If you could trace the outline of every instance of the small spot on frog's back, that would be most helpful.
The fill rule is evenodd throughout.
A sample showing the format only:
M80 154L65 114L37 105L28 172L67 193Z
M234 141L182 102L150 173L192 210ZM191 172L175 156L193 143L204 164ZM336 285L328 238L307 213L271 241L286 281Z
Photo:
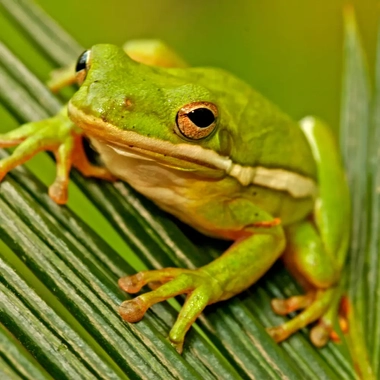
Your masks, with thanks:
M129 98L125 98L124 101L124 105L126 109L132 109L133 107L133 103Z

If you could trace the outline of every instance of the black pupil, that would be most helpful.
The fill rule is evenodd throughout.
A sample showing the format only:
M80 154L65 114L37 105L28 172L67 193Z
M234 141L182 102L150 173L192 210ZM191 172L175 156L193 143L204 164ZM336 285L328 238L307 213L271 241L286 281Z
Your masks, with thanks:
M89 52L90 51L86 50L79 56L76 66L76 72L78 72L82 70L85 70L87 66L87 61Z
M204 128L208 127L215 121L215 117L212 111L207 108L199 108L191 111L187 114L189 118L196 126L200 128Z

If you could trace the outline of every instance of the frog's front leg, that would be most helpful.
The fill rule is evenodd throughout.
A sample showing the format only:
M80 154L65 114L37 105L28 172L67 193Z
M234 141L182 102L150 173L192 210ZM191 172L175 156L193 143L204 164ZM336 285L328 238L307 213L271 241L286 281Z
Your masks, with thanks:
M311 146L318 170L319 195L316 201L312 221L303 221L287 228L286 233L288 244L284 257L286 265L304 287L307 292L305 296L298 296L285 300L274 300L271 305L277 313L282 315L298 309L305 309L298 315L281 326L269 329L269 333L278 341L284 340L292 333L314 321L319 320L318 324L311 330L311 340L317 347L326 344L333 331L333 326L342 292L341 285L339 279L344 262L348 247L350 224L350 205L348 188L335 141L329 128L321 122L312 118L306 118L301 122L301 126Z
M138 291L145 285L151 283L160 283L164 284L152 291L141 295L131 300L126 301L121 305L119 310L121 315L126 321L135 322L141 319L148 308L156 303L181 294L187 294L187 298L180 312L176 322L169 334L169 339L178 352L182 351L185 334L199 315L207 305L230 298L244 290L259 279L272 265L281 254L285 246L284 231L278 220L261 211L262 221L254 221L239 231L240 236L230 248L220 257L209 264L196 270L173 268L142 272L135 275L123 278L119 282L120 286L127 292L134 293ZM257 209L251 205L252 215L257 215Z
M16 129L7 133L0 135L0 148L17 146L13 153L8 157L0 160L0 182L6 174L15 167L25 162L39 152L47 150L51 151L55 154L57 168L56 177L54 182L49 188L49 194L52 199L59 204L63 204L67 202L67 190L69 179L69 173L72 166L76 168L85 175L109 180L113 179L112 175L104 168L93 166L88 160L83 149L82 134L81 130L73 124L67 115L67 110L65 106L57 115L49 119L27 123Z

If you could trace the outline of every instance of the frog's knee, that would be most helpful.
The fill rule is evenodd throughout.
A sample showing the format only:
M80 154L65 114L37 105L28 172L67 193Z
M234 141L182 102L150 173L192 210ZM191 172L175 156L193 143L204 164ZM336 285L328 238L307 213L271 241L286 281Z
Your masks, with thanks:
M310 275L306 275L306 280L317 288L322 289L326 289L331 287L335 285L339 279L340 276L339 271L335 270L333 266L328 266L326 265L322 268L317 268L317 270Z
M339 280L340 272L337 268L337 265L324 254L319 255L314 252L310 252L310 254L301 251L294 251L293 247L287 246L283 258L286 266L302 284L306 279L306 282L314 287L321 289L325 289L331 287Z
M287 242L287 246L284 255L284 260L288 268L297 275L300 276L315 287L320 288L327 288L332 286L339 280L340 270L336 259L326 250L322 240L315 228L313 224L307 221L303 221L287 228L286 232Z

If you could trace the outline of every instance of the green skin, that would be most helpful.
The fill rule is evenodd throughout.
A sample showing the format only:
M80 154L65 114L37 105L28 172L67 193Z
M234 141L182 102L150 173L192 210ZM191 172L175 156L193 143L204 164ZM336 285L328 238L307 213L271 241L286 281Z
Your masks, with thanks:
M337 148L329 129L319 121L309 118L297 124L245 83L225 71L211 68L190 68L166 46L154 40L129 43L123 50L113 45L97 45L92 48L87 68L78 73L77 78L82 84L65 109L57 116L41 122L29 123L0 137L0 146L20 145L11 157L0 161L0 179L11 169L42 149L52 149L57 157L57 179L50 189L50 195L59 203L65 203L68 176L71 166L76 166L85 174L108 179L112 177L105 169L93 168L80 153L82 133L87 135L98 149L111 175L125 180L160 206L205 234L236 241L223 255L209 264L196 270L173 268L144 272L120 279L119 284L126 292L135 293L148 283L163 284L154 290L120 305L120 315L129 322L139 321L151 305L185 292L188 296L168 337L177 350L181 352L186 332L206 305L230 298L247 288L259 279L281 255L290 270L305 288L307 294L284 300L273 300L272 308L281 315L299 309L305 309L293 319L280 326L267 330L278 342L313 321L320 321L311 331L311 340L319 347L329 340L341 293L338 282L348 246L349 195ZM208 136L197 140L185 136L178 131L177 113L183 106L202 101L214 104L218 111L214 128ZM240 177L210 162L209 153L218 161L228 159L248 170L259 167L270 171L270 181L245 183ZM316 184L317 191L295 196L291 190L277 187L283 174L296 174L295 189L304 185L298 180ZM75 77L67 71L62 71L50 85L56 89L74 81ZM141 144L136 136L144 137Z

